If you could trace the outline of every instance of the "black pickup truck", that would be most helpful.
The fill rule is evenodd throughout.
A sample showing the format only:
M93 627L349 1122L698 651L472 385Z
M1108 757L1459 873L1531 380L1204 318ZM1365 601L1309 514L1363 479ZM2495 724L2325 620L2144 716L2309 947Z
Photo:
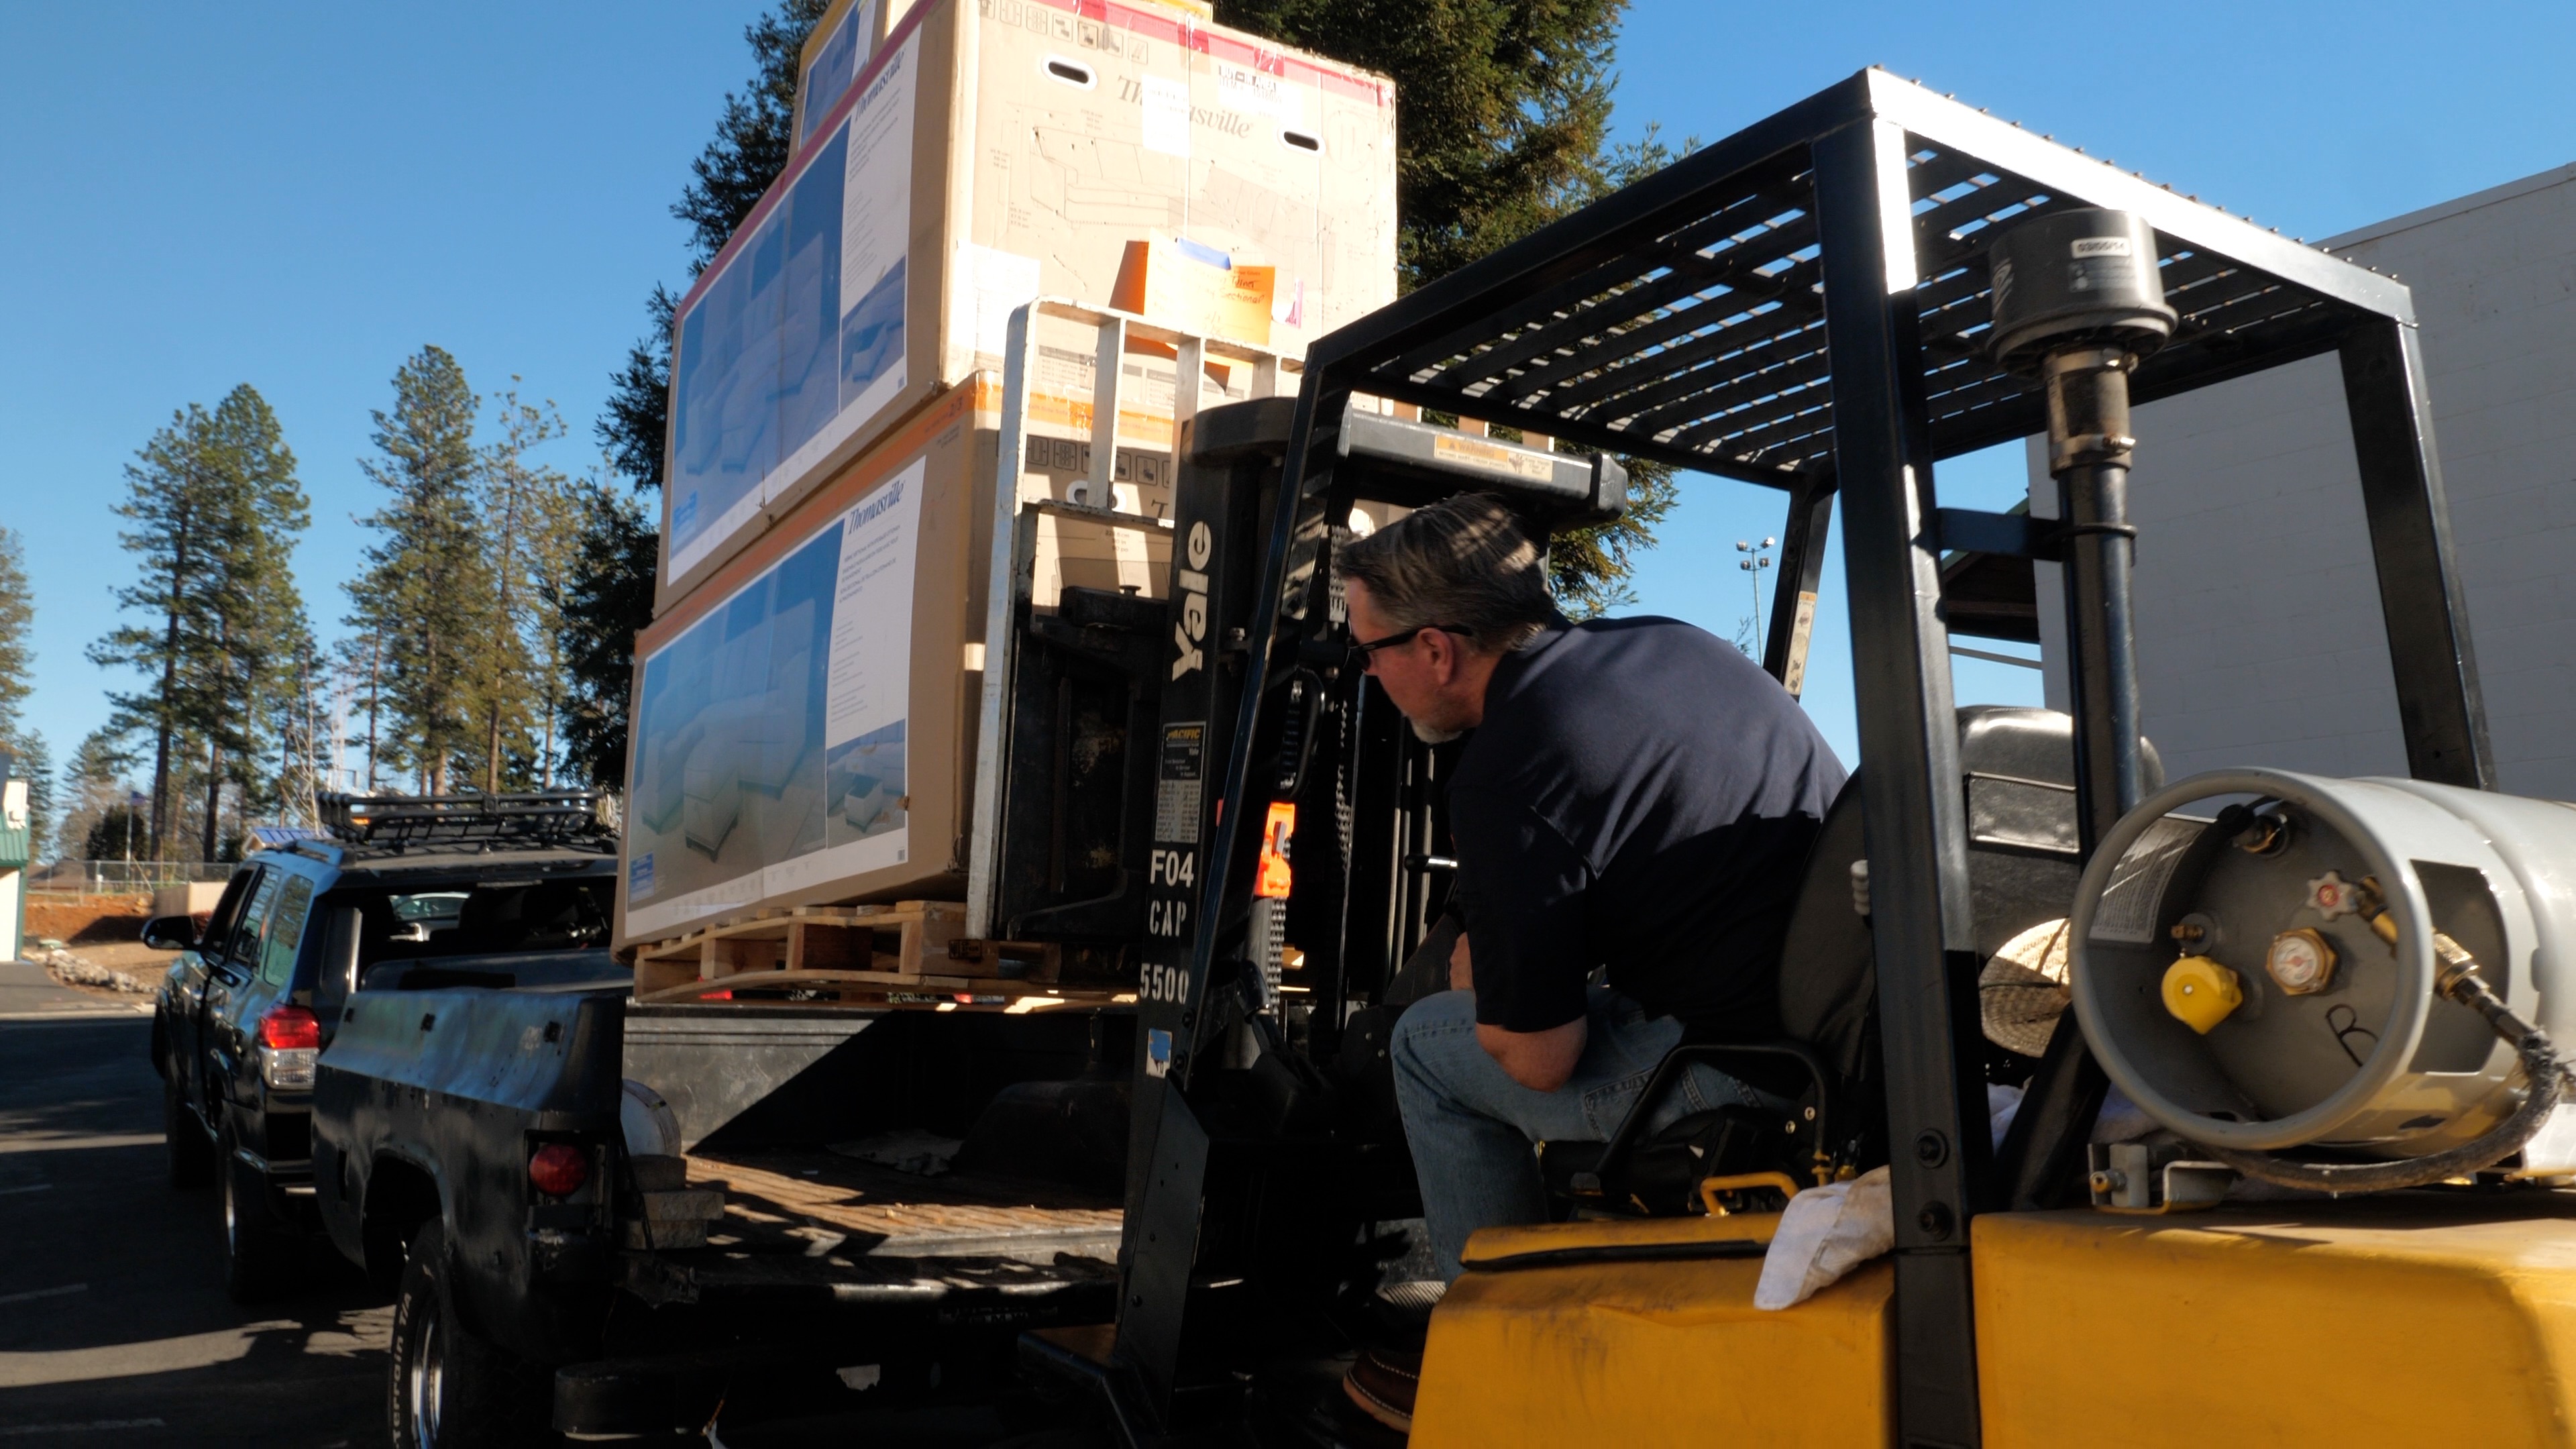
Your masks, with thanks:
M205 922L170 916L147 924L146 940L181 952L156 993L151 1056L165 1083L165 1135L173 1187L216 1185L222 1203L227 1287L245 1302L293 1289L301 1244L318 1228L311 1120L316 1061L352 991L464 981L504 984L540 981L625 984L629 975L607 955L613 841L598 831L547 841L461 834L371 844L360 829L348 840L315 839L254 853L237 869Z
M314 995L327 1032L311 1097L313 1204L334 1245L398 1294L387 1408L393 1443L424 1448L513 1442L554 1430L585 1436L663 1435L706 1428L721 1406L730 1443L749 1425L856 1419L897 1435L938 1431L981 1443L1012 1428L1000 1405L1020 1333L1113 1319L1133 1030L1129 1007L1020 1012L832 1011L753 999L676 1009L630 1004L630 978L595 950L370 960L363 947L348 991ZM607 859L580 839L547 837L546 803L466 798L335 801L347 873L478 862L477 892L524 878L592 886ZM401 844L410 821L435 821L449 836L429 849ZM478 837L488 854L456 854Z

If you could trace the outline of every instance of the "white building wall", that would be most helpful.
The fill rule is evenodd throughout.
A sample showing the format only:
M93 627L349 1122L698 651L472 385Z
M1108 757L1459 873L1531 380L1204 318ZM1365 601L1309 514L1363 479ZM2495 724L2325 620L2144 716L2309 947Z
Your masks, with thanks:
M2140 529L2136 602L2145 726L2174 778L2223 765L2262 764L2329 774L2403 774L2404 755L2337 360L2328 355L2138 409L2131 512ZM2576 165L2329 240L2337 254L2396 275L2411 286L2422 331L2436 434L2501 789L2576 801ZM2063 641L2052 567L2041 567L2041 604L2051 703L2063 707ZM2030 450L2034 512L2054 513L2054 489L2037 439Z

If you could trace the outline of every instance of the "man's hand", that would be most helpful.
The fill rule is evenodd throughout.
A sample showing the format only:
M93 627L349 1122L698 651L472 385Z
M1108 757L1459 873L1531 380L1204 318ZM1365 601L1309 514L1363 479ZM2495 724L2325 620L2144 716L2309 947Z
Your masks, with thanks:
M1477 1028L1479 1044L1520 1085L1542 1092L1554 1092L1568 1081L1580 1059L1587 1040L1587 1018L1579 1017L1565 1025L1538 1032L1515 1032L1480 1023ZM1460 930L1449 957L1449 984L1453 990L1474 991L1472 957L1468 932Z
M1553 1092L1567 1084L1580 1060L1587 1040L1588 1019L1580 1016L1561 1026L1537 1032L1515 1032L1487 1024L1477 1025L1478 1042L1516 1083L1536 1091Z

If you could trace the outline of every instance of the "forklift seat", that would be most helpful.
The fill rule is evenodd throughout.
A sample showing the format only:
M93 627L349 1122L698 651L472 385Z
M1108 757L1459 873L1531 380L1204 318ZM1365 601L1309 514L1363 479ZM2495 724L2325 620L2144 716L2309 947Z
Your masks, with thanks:
M1834 802L1812 847L1783 943L1779 982L1780 1040L1730 1043L1694 1034L1671 1050L1609 1141L1540 1143L1542 1176L1561 1215L1577 1209L1655 1216L1705 1211L1702 1183L1784 1176L1801 1188L1886 1161L1872 939L1854 866L1868 855L1857 770ZM1976 949L1988 957L2027 928L2068 915L2079 875L2072 719L2054 710L1972 705L1957 711ZM1693 1062L1705 1062L1794 1102L1787 1114L1734 1105L1691 1114L1648 1132L1657 1107ZM1786 1193L1750 1183L1723 1193L1732 1206L1777 1207ZM2027 1074L2029 1060L1990 1046L1987 1076L1994 1081ZM2152 744L2140 741L2148 789L2161 788L2162 769Z

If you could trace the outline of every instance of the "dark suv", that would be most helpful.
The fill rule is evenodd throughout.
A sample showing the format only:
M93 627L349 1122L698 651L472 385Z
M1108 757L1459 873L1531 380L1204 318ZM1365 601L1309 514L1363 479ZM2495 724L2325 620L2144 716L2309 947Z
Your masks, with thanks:
M172 1186L218 1185L224 1214L227 1288L241 1302L280 1291L314 1228L310 1106L317 1061L351 992L463 985L505 986L607 980L625 974L609 956L615 840L596 820L592 798L579 791L485 797L325 797L327 837L256 852L235 872L210 917L158 917L146 927L146 942L182 952L156 994L151 1052L165 1083L165 1133Z

